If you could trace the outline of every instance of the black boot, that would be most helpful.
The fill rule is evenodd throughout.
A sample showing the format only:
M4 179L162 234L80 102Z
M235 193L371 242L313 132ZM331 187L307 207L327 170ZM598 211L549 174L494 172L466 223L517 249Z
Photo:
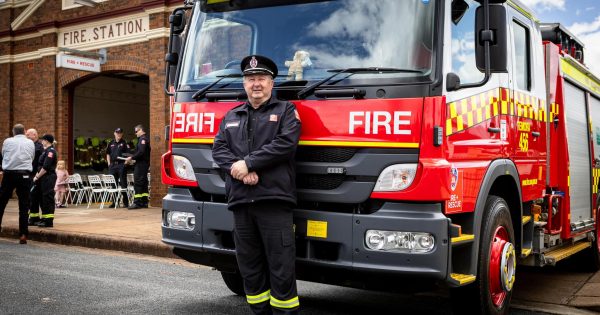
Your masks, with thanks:
M127 208L130 210L141 209L143 208L143 205L136 203L135 203Z
M53 227L53 220L46 219L42 219L41 221L36 224L39 227Z
M40 219L38 218L29 218L28 221L28 226L36 226L40 221Z

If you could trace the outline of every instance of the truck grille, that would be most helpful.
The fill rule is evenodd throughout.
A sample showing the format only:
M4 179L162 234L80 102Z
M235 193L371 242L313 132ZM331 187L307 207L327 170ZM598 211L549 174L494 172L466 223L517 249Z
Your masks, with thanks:
M324 162L339 163L347 161L351 159L357 151L357 148L332 147L321 147L299 146L296 153L296 161L303 162Z
M310 174L297 174L296 183L297 188L302 189L332 190L338 187L343 183L345 176L343 175L332 175ZM225 181L226 175L227 175L225 171L221 170L220 169L219 174L222 180Z

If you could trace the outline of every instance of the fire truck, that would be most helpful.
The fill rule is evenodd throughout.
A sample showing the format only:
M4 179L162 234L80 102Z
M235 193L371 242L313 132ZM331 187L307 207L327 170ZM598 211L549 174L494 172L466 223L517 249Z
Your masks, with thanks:
M168 151L162 157L162 182L170 187L163 201L162 241L172 246L175 254L189 261L219 269L228 288L240 295L245 294L235 260L233 217L226 204L224 174L212 160L212 141L226 112L246 101L239 60L252 53L267 56L277 63L280 74L275 78L274 97L295 103L303 127L296 157L298 205L293 209L298 278L309 281L378 290L419 290L435 287L448 287L455 308L488 314L503 314L508 310L514 286L517 265L547 266L571 256L584 268L597 271L600 266L598 181L600 176L600 80L586 67L582 42L561 25L542 23L518 0L343 0L339 1L295 0L188 0L170 16L171 29L166 64L165 90L171 97Z

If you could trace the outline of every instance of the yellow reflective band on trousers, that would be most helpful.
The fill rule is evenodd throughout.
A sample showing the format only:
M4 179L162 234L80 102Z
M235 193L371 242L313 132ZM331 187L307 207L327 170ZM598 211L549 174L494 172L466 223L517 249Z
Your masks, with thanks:
M38 218L40 216L39 213L30 213L29 216L31 218Z
M52 219L56 216L53 214L42 214L42 216L40 216L44 219Z
M135 194L134 197L137 198L145 197L149 197L149 193L143 193L141 194Z
M247 295L247 302L250 304L258 304L266 301L270 299L271 298L270 294L270 290L268 290L264 292L257 295Z
M270 304L271 306L279 308L294 308L299 306L299 300L298 296L297 296L293 298L285 301L279 300L273 297L271 297Z

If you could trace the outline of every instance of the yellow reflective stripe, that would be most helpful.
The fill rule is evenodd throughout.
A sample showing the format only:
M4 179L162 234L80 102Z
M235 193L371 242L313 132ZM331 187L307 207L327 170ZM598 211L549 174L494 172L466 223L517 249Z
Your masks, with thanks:
M47 219L52 218L52 219L56 216L53 214L44 214L41 216L43 219Z
M273 297L271 297L270 305L274 307L283 308L294 308L299 306L299 300L297 296L293 298L285 301L279 300Z
M266 301L270 299L271 298L270 294L270 290L268 290L264 292L257 295L247 295L247 302L250 304L258 304Z
M137 198L143 197L143 194L135 194L134 197Z
M142 193L141 196L143 197L146 196L144 197L149 197L149 193Z
M39 213L30 213L29 216L31 218L38 218L40 216Z

